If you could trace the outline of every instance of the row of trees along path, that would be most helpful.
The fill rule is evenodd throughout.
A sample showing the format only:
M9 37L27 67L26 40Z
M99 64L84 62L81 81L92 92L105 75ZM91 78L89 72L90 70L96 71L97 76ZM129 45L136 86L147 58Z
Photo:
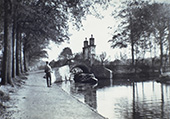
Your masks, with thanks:
M47 53L44 49L48 46L50 40L56 43L60 43L64 41L69 39L68 30L69 28L68 23L71 22L78 29L81 25L81 19L86 15L84 14L90 13L89 6L96 4L101 4L100 0L89 1L69 0L50 0L52 1L46 0L0 0L0 22L3 24L0 24L0 34L1 32L0 38L3 39L1 43L3 51L2 66L2 79L1 84L5 85L6 83L12 84L12 80L15 76L27 71L28 70L28 66L33 65L42 57L47 57Z
M111 40L108 39L111 44L112 49L113 48L117 47L121 48L126 47L131 47L132 64L134 65L135 55L137 60L139 58L142 56L144 57L147 51L149 51L151 55L157 55L156 48L160 46L160 66L163 66L163 61L165 54L168 58L168 51L170 60L170 8L168 3L161 3L149 1L141 0L127 1L117 5L120 8L116 8L116 2L111 0L107 2L99 0L88 1L72 0L28 0L0 0L0 22L3 24L0 24L0 33L1 45L1 49L3 49L2 78L1 84L12 84L12 78L28 70L28 66L34 65L39 59L43 57L47 57L47 53L44 49L49 45L49 41L53 41L58 44L64 41L69 39L68 28L69 30L69 22L72 22L74 27L79 29L82 25L82 18L89 14L97 16L99 18L103 18L99 11L96 10L96 5L104 9L108 8L108 6L112 6L114 8L112 14L114 18L118 18L121 22L118 27L115 31Z

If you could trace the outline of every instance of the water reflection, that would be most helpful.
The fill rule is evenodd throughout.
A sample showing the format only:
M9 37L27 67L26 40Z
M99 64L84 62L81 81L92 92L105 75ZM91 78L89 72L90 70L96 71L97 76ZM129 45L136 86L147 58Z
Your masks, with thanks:
M73 82L68 82L68 81L60 84L61 87L69 93L76 97L77 98L81 101L87 104L98 111L101 114L106 117L110 119L169 119L170 117L170 85L165 84L161 84L154 81L142 82L117 81L113 81L111 86L110 81L103 81L99 82L97 86L90 85L84 84L76 84Z
M64 90L72 95L77 98L84 103L88 104L88 105L94 109L96 109L97 105L96 100L97 100L96 91L97 84L95 85L87 84L79 83L75 83L72 81L65 81L67 82L63 82L57 85L60 85Z
M162 84L158 84L154 82L144 82L140 83L133 83L132 90L133 90L132 95L132 102L131 104L125 103L127 104L122 104L122 102L117 102L117 107L116 109L120 112L118 113L123 114L118 118L129 119L169 119L170 115L169 111L170 107L170 103L169 99L170 99L169 95L165 95L164 89L168 90L170 89L169 86L164 85ZM155 87L152 91L151 89L151 85ZM165 104L166 101L166 106ZM165 98L166 96L166 100ZM132 103L132 107L131 105ZM121 104L123 105L120 105Z
M88 84L76 83L77 84L73 83L71 87L71 91L72 95L74 93L81 95L83 95L84 99L84 102L90 106L91 107L95 109L96 109L97 104L96 103L96 88L95 87L97 86Z

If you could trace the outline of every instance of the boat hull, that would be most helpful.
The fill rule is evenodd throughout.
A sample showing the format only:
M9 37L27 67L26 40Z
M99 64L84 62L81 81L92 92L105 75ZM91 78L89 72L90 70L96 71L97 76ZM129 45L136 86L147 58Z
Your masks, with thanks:
M79 73L81 74L75 74L74 77L74 81L78 83L89 83L94 84L98 82L99 81L95 78L93 74Z

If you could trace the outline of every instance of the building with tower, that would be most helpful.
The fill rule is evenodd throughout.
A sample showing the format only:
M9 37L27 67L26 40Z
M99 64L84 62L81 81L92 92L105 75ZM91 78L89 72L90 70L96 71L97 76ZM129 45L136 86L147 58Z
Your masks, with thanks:
M95 42L95 38L94 40L93 35L91 35L91 39L90 37L88 42L87 38L85 39L83 49L83 56L84 60L89 60L91 65L92 65L94 61L95 55L96 54L95 51L96 46L94 42Z
M92 34L91 37L90 36L89 41L86 37L83 45L83 56L84 60L88 62L91 67L90 68L91 72L96 76L94 77L101 78L111 79L110 80L112 79L112 72L111 70L106 68L105 66L101 65L96 65L94 64L96 57L96 53L95 49L96 50L95 39Z

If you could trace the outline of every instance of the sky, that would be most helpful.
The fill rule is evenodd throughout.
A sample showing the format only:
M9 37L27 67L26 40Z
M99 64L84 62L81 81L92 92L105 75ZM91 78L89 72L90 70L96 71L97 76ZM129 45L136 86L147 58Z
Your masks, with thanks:
M108 11L104 11L101 13L105 16L104 17L103 19L99 19L94 16L90 15L87 16L85 20L82 21L83 27L78 31L71 27L71 24L70 27L69 33L71 34L69 42L65 42L60 45L57 45L51 42L49 47L52 49L47 49L48 54L49 58L48 61L57 60L57 58L61 51L66 47L70 47L73 53L77 53L82 52L83 42L87 37L88 41L92 34L95 39L96 51L96 55L98 55L102 53L102 52L106 52L108 58L112 61L116 59L120 59L120 52L122 55L125 54L129 57L131 56L131 53L130 48L126 49L118 49L120 48L113 49L111 48L111 44L108 42L111 38L112 40L112 34L114 30L115 29L117 28L117 24L120 22L118 21L112 17L110 15L114 8L111 7L106 10ZM164 2L170 2L170 0L155 0L153 1ZM117 0L117 3L119 3L120 0ZM111 29L107 27L112 27L112 29Z

